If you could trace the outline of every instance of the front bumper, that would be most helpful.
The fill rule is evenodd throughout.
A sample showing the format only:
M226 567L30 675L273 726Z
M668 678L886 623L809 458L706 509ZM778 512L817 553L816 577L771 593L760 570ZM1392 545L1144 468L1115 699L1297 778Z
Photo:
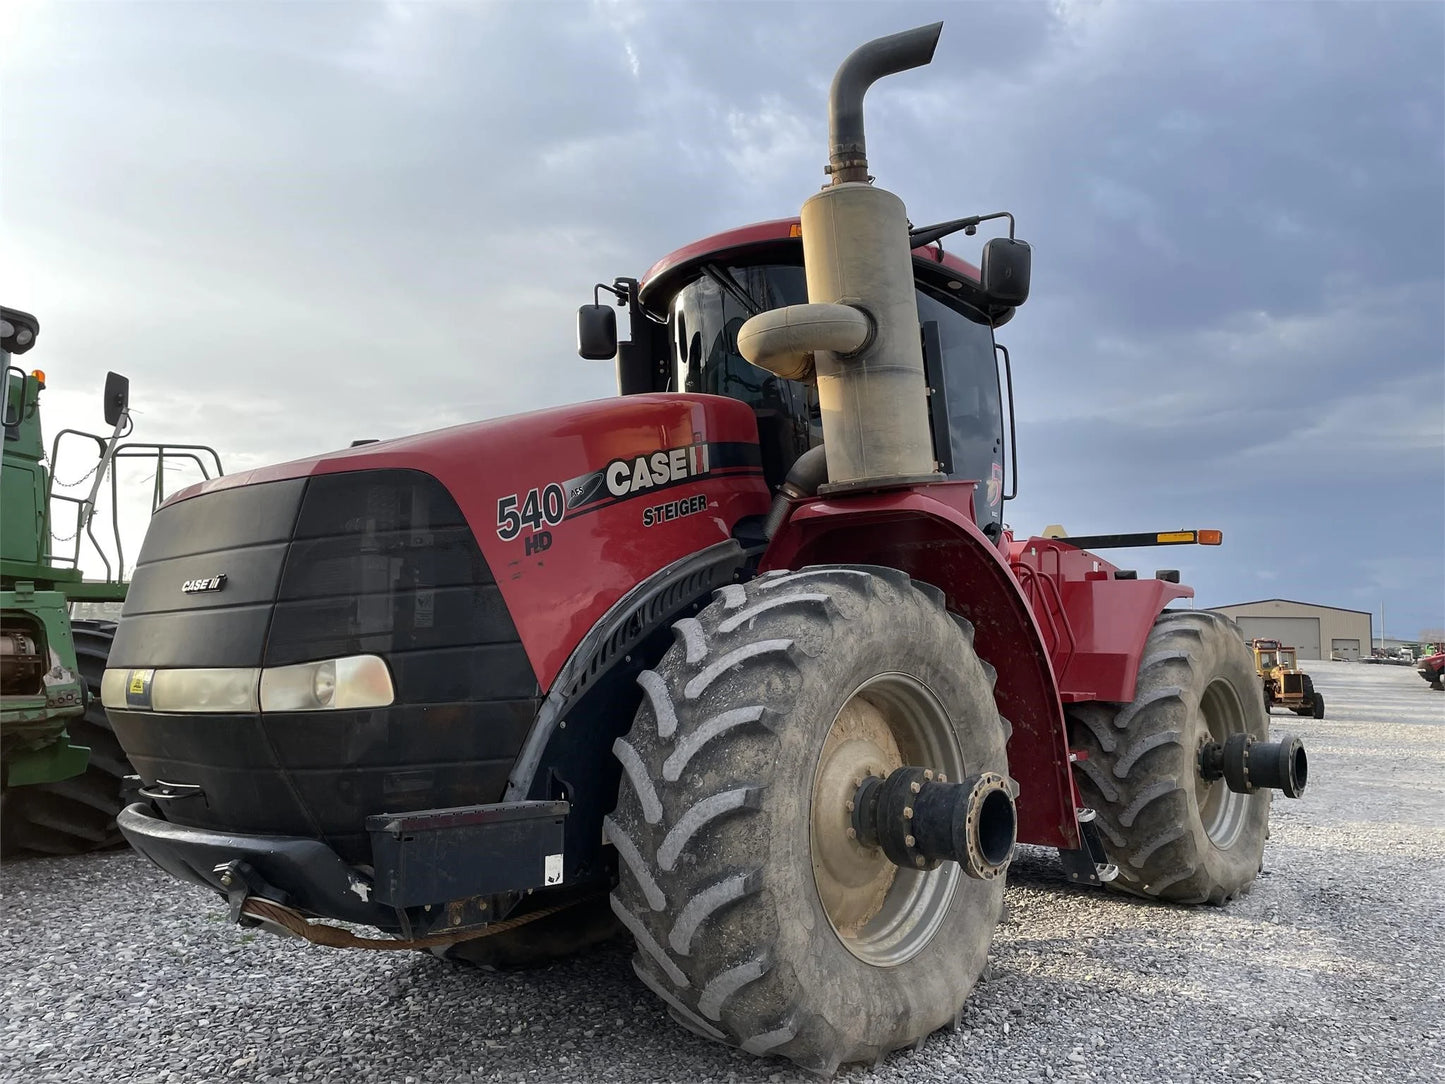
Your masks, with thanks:
M174 877L218 891L230 901L235 919L247 895L258 896L311 915L413 934L428 912L446 913L447 930L455 931L502 917L526 894L563 885L565 821L569 807L565 801L527 801L375 815L366 819L374 868L363 874L322 841L298 836L244 834L173 824L140 803L129 805L118 816L119 827L132 846Z
M388 929L399 927L397 911L372 901L373 883L344 862L336 852L317 840L291 836L268 836L227 833L177 825L155 816L145 805L139 803L123 808L118 817L118 825L129 844L171 875L230 897L234 890L221 880L229 864L243 862L268 889L264 894L280 903L314 915Z

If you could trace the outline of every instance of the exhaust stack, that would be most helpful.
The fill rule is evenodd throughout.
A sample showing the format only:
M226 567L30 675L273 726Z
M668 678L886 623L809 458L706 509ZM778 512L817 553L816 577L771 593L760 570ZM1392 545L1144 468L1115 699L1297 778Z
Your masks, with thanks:
M827 169L834 185L852 182L868 183L866 152L862 106L864 96L871 85L882 77L930 64L943 24L939 22L870 41L861 46L846 58L836 73L830 89L829 108L829 133L830 157Z
M932 449L907 216L900 198L869 183L862 109L864 93L878 78L930 63L943 24L939 23L874 40L855 50L837 70L829 97L830 184L803 204L801 220L809 304L760 314L745 323L738 336L739 350L754 364L787 379L815 381L818 387L829 481L819 493L898 486L940 480Z

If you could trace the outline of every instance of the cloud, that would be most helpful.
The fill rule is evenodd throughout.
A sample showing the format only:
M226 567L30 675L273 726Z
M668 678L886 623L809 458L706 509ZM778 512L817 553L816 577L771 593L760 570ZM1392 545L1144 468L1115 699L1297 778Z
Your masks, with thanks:
M3 46L0 293L40 315L49 425L92 423L105 369L127 370L145 437L215 442L232 464L270 462L376 437L610 393L611 370L574 357L572 316L595 282L641 272L665 252L716 230L791 213L824 181L826 92L836 63L864 39L936 19L937 4L690 5L601 0L591 4L31 5ZM1303 599L1393 591L1386 604L1417 625L1442 623L1439 542L1445 530L1445 83L1445 9L1430 5L1154 5L1072 2L951 6L934 65L881 83L867 95L870 163L919 223L1008 207L1035 248L1034 296L999 336L1013 351L1024 491L1009 516L1022 529L1062 520L1075 531L1220 524L1231 539L1224 550L1174 555L1206 596L1224 602L1270 574L1272 589ZM1415 571L1387 588L1370 560ZM978 240L947 241L975 259Z

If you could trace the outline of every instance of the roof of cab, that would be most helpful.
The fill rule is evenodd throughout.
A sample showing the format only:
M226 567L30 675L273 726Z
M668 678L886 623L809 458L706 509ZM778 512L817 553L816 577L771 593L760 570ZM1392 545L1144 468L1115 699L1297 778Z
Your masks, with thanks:
M798 231L801 219L793 217L752 224L709 236L678 249L655 263L641 279L640 292L645 304L649 295L673 280L677 274L705 258L726 259L743 253L748 249L792 241L801 243ZM935 244L914 250L913 255L916 263L937 265L977 285L981 276L977 268Z

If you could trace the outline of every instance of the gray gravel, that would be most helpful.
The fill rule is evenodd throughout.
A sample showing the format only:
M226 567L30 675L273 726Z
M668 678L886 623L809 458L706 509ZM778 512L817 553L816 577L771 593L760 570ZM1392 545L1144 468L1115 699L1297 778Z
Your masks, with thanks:
M1061 884L1050 852L1024 849L1010 875L1007 918L995 936L992 976L974 992L959 1033L937 1032L919 1052L895 1055L876 1070L853 1067L840 1080L1196 1082L1225 1079L1310 1082L1445 1079L1445 701L1407 668L1309 663L1330 715L1321 722L1276 716L1274 726L1304 735L1312 758L1309 791L1301 802L1277 801L1265 872L1250 895L1220 910L1148 905ZM675 1026L631 974L626 947L614 946L539 972L498 976L416 954L343 953L230 927L216 898L168 879L133 854L7 864L0 893L0 985L4 998L0 1078L7 1081L389 1081L812 1081L782 1062L758 1060L703 1041Z

